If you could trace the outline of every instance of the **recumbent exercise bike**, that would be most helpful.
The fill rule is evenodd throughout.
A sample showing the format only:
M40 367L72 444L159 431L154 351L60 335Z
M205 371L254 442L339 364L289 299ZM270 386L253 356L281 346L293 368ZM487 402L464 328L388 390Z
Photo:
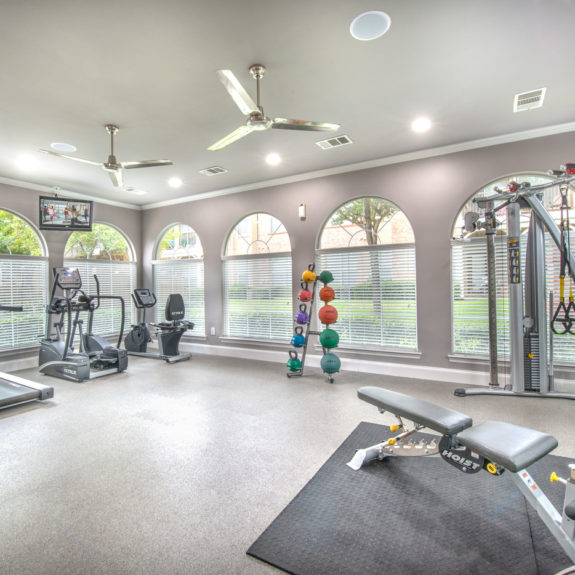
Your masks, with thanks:
M191 358L191 353L181 353L179 349L180 339L185 332L194 328L194 323L185 319L185 304L181 294L169 294L165 308L165 322L148 324L154 328L158 346L158 352L148 351L148 344L153 342L146 318L146 310L154 307L157 302L155 294L146 288L137 288L131 295L135 306L141 314L140 323L133 325L124 342L125 347L129 354L156 359L162 359L169 363L173 363Z

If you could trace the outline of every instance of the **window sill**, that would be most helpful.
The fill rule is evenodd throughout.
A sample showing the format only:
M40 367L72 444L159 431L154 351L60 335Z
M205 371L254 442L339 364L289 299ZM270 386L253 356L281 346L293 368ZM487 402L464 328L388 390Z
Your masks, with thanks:
M420 351L416 350L406 349L404 350L379 347L371 347L347 345L341 345L334 349L334 352L340 351L344 353L351 353L362 356L369 356L392 357L406 359L420 360L422 355ZM314 351L322 351L323 347L319 344L314 344Z
M246 338L226 336L222 336L218 339L221 343L232 344L256 344L262 347L289 347L290 343L289 340L269 340L253 338Z

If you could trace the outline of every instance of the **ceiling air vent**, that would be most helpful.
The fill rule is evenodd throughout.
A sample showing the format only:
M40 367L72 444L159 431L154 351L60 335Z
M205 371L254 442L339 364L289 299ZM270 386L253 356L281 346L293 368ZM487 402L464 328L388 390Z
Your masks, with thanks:
M353 143L351 139L345 135L336 137L317 142L316 143L320 148L324 149L330 149L336 147Z
M222 167L218 166L213 166L199 171L199 173L207 176L211 176L227 172L227 170Z
M514 112L518 112L541 107L543 104L546 88L535 90L518 94L515 95L513 108Z

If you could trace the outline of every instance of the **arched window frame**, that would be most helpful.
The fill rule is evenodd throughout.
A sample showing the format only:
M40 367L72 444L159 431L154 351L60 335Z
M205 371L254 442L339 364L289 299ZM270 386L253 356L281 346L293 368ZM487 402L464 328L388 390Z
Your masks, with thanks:
M153 270L153 289L158 302L155 308L155 322L165 321L165 304L170 293L180 293L183 297L186 310L186 319L194 322L194 329L190 332L186 332L186 336L205 336L205 309L204 258L202 240L192 226L180 222L174 222L163 228L156 240L152 264ZM195 239L196 249L187 251L183 249L180 253L175 253L173 257L165 258L159 253L163 241L167 234L176 227L186 227L185 233L191 234Z
M20 220L30 228L38 242L41 255L21 255L9 253L0 253L0 304L7 306L23 306L23 312L0 312L0 351L4 351L36 347L45 329L45 308L48 302L49 294L48 275L48 249L44 237L33 223L26 217L12 210L0 207L0 211L4 212Z
M488 183L470 197L458 212L452 229L451 250L451 304L452 356L463 358L468 357L488 360L489 354L489 341L487 299L487 264L485 235L480 231L470 233L460 229L466 211L483 212L472 203L475 198L492 195L495 186L502 187L512 180L534 184L552 181L553 177L534 171L503 176ZM499 359L505 360L509 359L510 335L507 281L507 239L506 214L504 209L496 213L500 224L495 240L496 253L498 352ZM553 290L555 303L558 302L559 287L560 253L547 232L545 232L546 289L547 313L549 304L549 294ZM567 335L553 335L553 359L555 363L575 364L575 337ZM521 276L525 277L525 259L530 210L524 207L521 211ZM559 194L557 188L550 188L544 191L543 202L552 215L558 211L557 198ZM569 191L570 202L571 246L575 245L575 193L571 187ZM555 198L555 209L551 208ZM567 286L566 297L569 291Z
M97 289L93 274L98 276L101 294L120 296L124 299L125 309L124 331L136 322L136 311L130 295L137 286L137 264L133 244L127 235L116 225L105 222L94 222L92 232L72 232L68 238L64 251L64 266L78 268L83 282L83 290L90 294L96 294ZM69 245L75 234L93 234L97 233L98 226L106 226L119 234L125 242L128 260L113 259L113 254L109 254L109 259L72 257L68 253ZM103 299L99 308L95 313L93 327L94 333L103 336L112 336L120 332L121 324L121 312L120 303L116 300L107 300Z
M371 351L419 355L417 339L417 306L415 248L415 240L412 226L405 214L396 204L382 197L372 195L352 198L339 205L326 219L318 235L316 254L316 267L318 271L327 269L333 273L334 281L330 284L337 294L333 304L338 310L338 320L335 327L340 336L339 347L357 351ZM347 206L365 199L386 204L396 210L391 217L382 219L380 227L372 231L371 241L378 240L375 244L369 245L366 232L363 245L348 245L336 244L331 248L325 239L336 216ZM402 222L403 230L383 234L382 230L395 219ZM394 235L401 236L401 241L394 243ZM364 230L367 226L354 226ZM357 236L357 229L350 237Z
M284 224L278 218L266 212L252 212L237 220L226 236L222 249L223 281L223 313L224 319L223 332L225 338L285 342L291 338L293 326L292 275L292 266L291 243ZM261 215L269 218L270 230L268 242L258 236L250 242L246 241L246 253L231 253L236 242L243 234L233 234L243 225L254 225L249 219ZM281 242L276 242L279 233L286 235ZM290 251L276 249L286 245L285 237ZM258 253L248 253L259 245Z

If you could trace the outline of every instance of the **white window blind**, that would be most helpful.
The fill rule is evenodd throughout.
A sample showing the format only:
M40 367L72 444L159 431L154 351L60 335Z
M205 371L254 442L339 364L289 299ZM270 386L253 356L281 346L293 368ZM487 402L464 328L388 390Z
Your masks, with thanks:
M487 250L485 237L465 240L453 239L451 244L452 262L452 348L454 353L468 354L489 357L489 340L487 278ZM508 304L506 236L496 236L496 260L497 326L498 354L504 357L509 357L509 308ZM559 302L560 253L547 231L545 237L546 287L546 312L549 316L549 293L553 291L555 309ZM575 335L568 334L560 335L553 334L553 360L566 363L575 363ZM527 235L523 234L520 239L522 277L525 278L525 270ZM565 303L568 304L570 280L566 276L565 285ZM571 231L571 246L575 245L575 232ZM545 329L549 330L550 317L547 317Z
M153 262L153 272L154 286L153 290L157 299L157 303L154 309L154 317L156 322L165 321L165 305L169 295L175 293L181 294L184 300L185 308L185 319L194 323L194 329L187 335L205 335L205 309L204 286L204 263L202 259L184 259L182 260L159 260Z
M225 259L223 263L224 281L224 331L226 336L235 337L283 341L291 339L293 326L291 254L269 254L265 256L248 256Z
M393 244L359 249L351 248L319 252L317 256L316 269L318 273L324 270L331 271L335 279L330 285L335 290L336 298L332 303L338 309L338 320L334 327L340 336L340 345L344 344L406 350L417 350L417 321L416 298L415 250L414 244Z
M38 345L40 339L45 333L45 307L48 302L48 262L46 258L8 256L0 258L0 304L7 306L23 306L23 312L0 312L0 351Z
M127 262L103 260L65 259L64 266L78 268L82 279L82 289L87 293L93 295L97 294L94 273L98 277L101 295L108 295L121 296L125 303L125 322L124 326L125 334L136 320L135 310L131 298L131 293L135 289L137 272L135 262ZM119 333L121 326L121 305L119 301L102 299L100 307L94 312L93 333L104 337ZM84 333L88 325L84 324Z
M452 307L452 348L454 353L488 356L489 352L488 289L488 275L486 237L484 236L465 240L455 239L451 241ZM498 354L504 356L509 354L508 296L507 283L507 236L495 236L496 283L498 328L497 332ZM522 241L521 248L522 257L525 257L524 241Z

